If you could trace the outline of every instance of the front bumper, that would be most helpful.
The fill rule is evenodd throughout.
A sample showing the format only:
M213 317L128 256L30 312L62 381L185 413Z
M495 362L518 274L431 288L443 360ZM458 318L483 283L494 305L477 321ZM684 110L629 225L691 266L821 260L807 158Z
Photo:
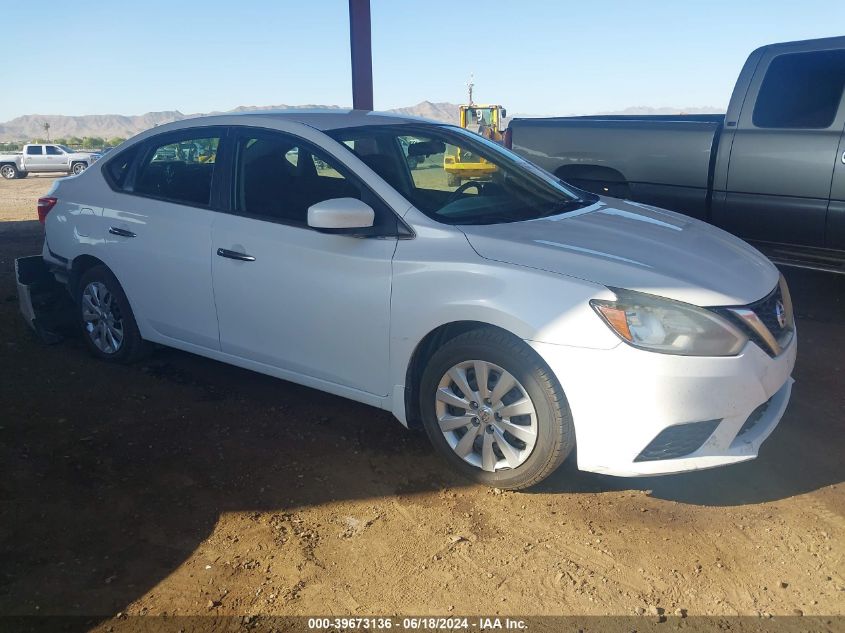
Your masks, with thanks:
M621 476L659 475L702 469L746 461L756 457L760 446L779 422L788 404L793 381L791 377L797 350L797 335L779 356L772 358L752 342L736 357L692 357L661 354L636 349L623 343L610 350L585 349L533 342L528 342L544 359L556 375L567 397L575 425L579 469ZM715 429L689 453L668 458L654 458L654 451L645 450L668 428L691 423L716 421Z

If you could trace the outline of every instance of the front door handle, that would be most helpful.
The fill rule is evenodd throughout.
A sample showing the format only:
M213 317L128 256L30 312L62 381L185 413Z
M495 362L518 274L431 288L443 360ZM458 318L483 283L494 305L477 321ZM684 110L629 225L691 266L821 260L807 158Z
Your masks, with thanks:
M240 261L250 262L255 261L255 257L247 254L229 250L228 249L218 248L217 251L217 255L223 257L232 259Z
M130 238L136 237L136 233L117 227L110 227L108 231L111 234L118 236Z

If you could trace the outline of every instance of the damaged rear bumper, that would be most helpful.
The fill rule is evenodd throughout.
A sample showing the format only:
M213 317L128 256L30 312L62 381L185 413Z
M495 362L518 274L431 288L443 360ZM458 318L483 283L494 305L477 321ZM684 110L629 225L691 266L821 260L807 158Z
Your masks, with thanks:
M25 321L38 335L44 342L52 344L61 341L73 322L74 314L73 303L64 285L58 282L41 256L18 257L15 261L16 284L20 311Z

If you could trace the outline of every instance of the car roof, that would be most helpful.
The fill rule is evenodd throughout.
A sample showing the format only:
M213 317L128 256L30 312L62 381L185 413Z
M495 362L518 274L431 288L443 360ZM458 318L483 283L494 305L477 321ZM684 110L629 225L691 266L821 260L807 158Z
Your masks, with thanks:
M386 112L346 109L300 109L275 110L246 111L199 117L197 118L210 120L219 117L255 117L297 122L314 128L321 131L326 131L354 127L378 125L398 125L418 123L444 125L441 121Z

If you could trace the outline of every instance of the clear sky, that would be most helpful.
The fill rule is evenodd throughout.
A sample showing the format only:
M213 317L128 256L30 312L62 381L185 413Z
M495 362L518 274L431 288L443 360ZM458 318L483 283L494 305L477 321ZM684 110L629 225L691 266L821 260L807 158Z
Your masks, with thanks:
M383 109L413 105L423 100L464 102L468 75L474 73L477 102L501 102L513 113L534 114L588 113L634 106L725 106L742 63L751 50L766 43L845 34L845 0L677 0L625 1L372 0L375 107ZM24 114L133 114L170 109L191 113L230 109L239 105L302 104L351 105L347 0L176 0L45 2L9 2L2 11L4 63L0 64L0 122Z

